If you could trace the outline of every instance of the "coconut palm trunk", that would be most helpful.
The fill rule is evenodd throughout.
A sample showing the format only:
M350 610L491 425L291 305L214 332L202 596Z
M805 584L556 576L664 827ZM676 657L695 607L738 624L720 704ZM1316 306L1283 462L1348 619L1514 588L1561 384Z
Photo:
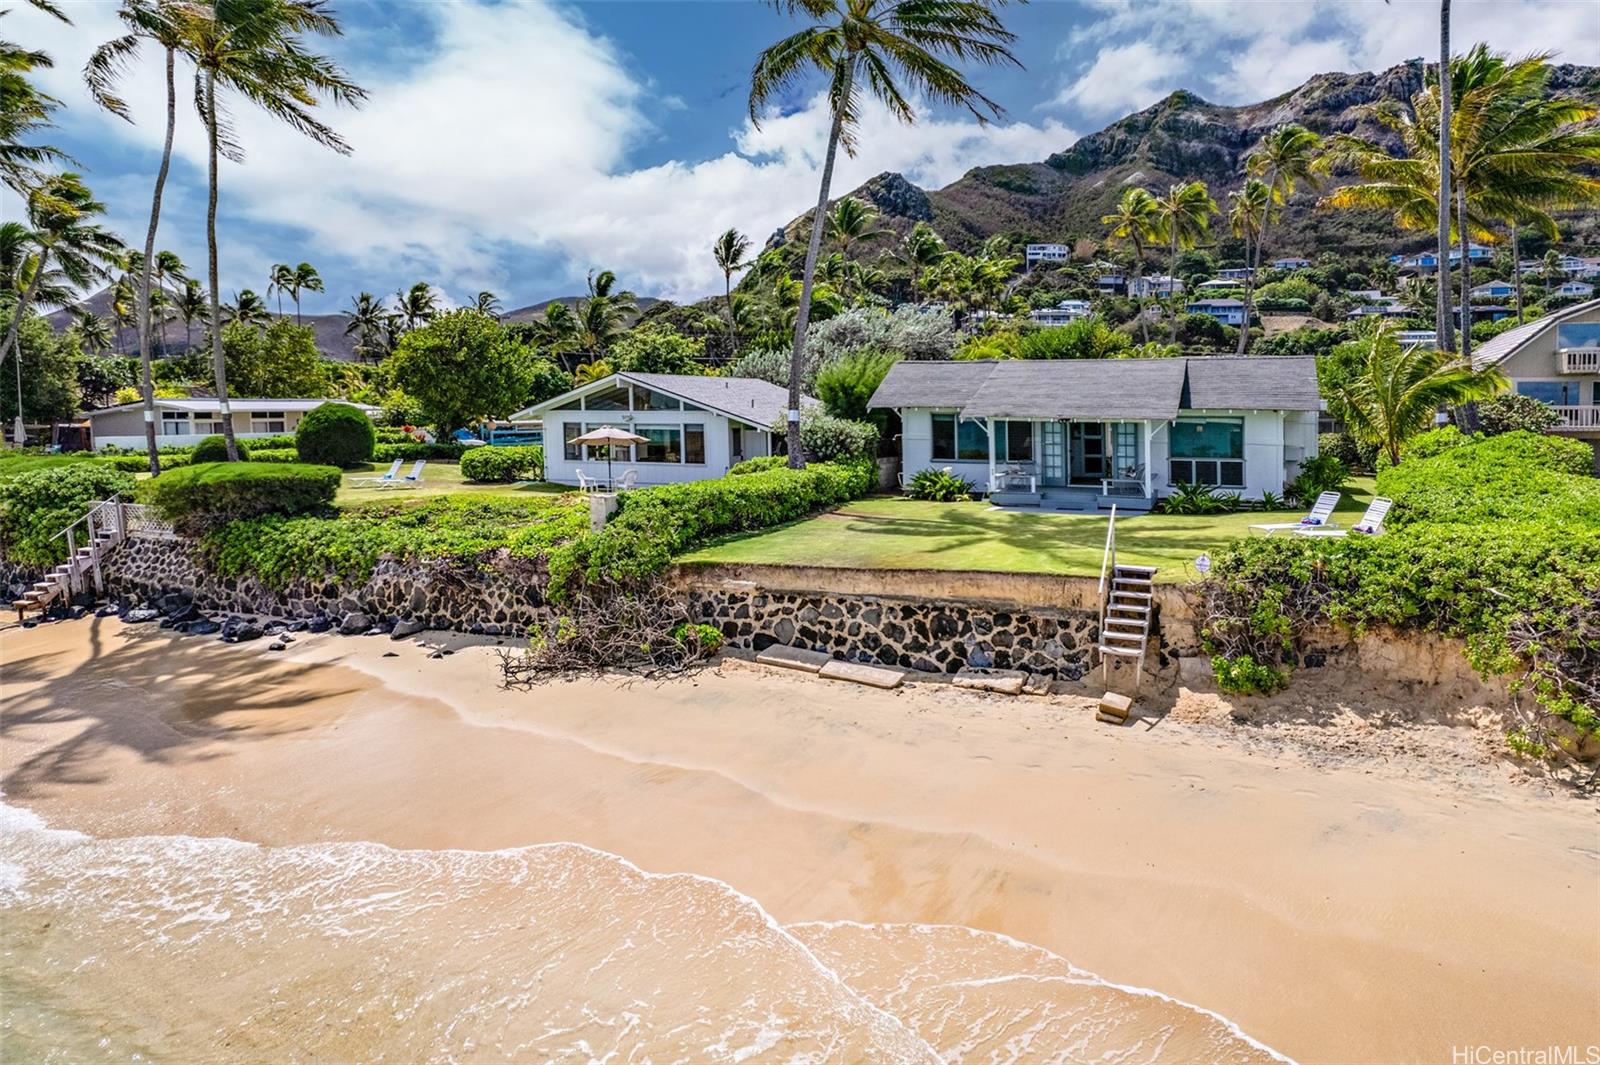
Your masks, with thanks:
M816 263L820 250L832 177L843 124L844 103L850 98L855 71L853 63L845 70L835 98L839 102L834 108L820 185L819 196L813 215L811 233L803 268L800 302L797 310L791 355L787 425L788 467L804 468L799 424L803 371L805 337L809 320Z
M1179 243L1176 220L1172 223L1171 250L1171 260L1168 277L1168 299L1170 318L1170 343L1174 344L1178 343L1178 310L1175 272L1179 254Z
M1439 84L1440 93L1439 130L1439 176L1437 236L1438 270L1439 282L1436 287L1436 333L1438 345L1446 351L1455 348L1448 279L1449 262L1452 176L1451 171L1451 133L1453 106L1450 67L1450 28L1451 0L1441 0Z
M216 88L214 74L208 70L205 79L205 97L208 146L208 203L207 212L208 290L213 368L219 403L219 410L228 461L239 461L227 390L227 378L221 331L218 252L216 229L218 189L219 143L216 108Z
M1511 231L1511 245L1513 268L1513 280L1515 296L1515 311L1518 324L1523 324L1524 314L1523 291L1523 278L1520 263L1518 229L1517 222L1513 220L1510 227Z
M1464 183L1458 183L1456 192L1458 240L1461 254L1460 305L1460 350L1462 358L1470 362L1471 354L1471 278L1466 191ZM1440 286L1448 293L1448 284Z
M1248 267L1244 281L1245 299L1244 313L1236 349L1236 355L1244 356L1249 335L1253 292L1253 267L1251 267L1251 240L1247 231L1243 236L1246 266ZM1262 234L1258 233L1255 245L1258 256Z
M138 319L141 371L141 393L144 427L151 476L158 476L160 472L154 401L151 310L152 270L156 255L155 247L165 182L168 176L175 129L176 96L175 85L175 49L165 48L166 122L163 151L156 178L142 264L138 303Z
M19 336L21 320L35 297L46 268L48 249L44 249L39 253L34 274L20 300L14 306L12 320L0 345L0 360L8 351L14 353L16 393L16 414L14 422L14 441L18 447L24 446L26 439L23 413L22 354Z

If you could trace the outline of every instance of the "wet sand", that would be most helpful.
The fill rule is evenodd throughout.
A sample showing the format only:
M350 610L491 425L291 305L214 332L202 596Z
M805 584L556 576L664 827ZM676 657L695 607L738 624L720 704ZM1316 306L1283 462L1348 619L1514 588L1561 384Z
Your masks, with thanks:
M1439 768L1424 761L1309 758L1173 720L1128 730L1096 726L1084 699L1004 699L928 684L886 693L738 663L669 682L595 678L502 692L491 647L465 645L449 658L429 659L424 645L373 639L305 638L281 655L97 620L0 632L0 758L6 802L92 836L219 836L276 846L366 841L404 849L486 851L568 841L620 856L648 871L714 877L749 897L822 954L856 922L958 926L1013 936L1116 983L1153 989L1216 1012L1279 1052L1304 1061L1448 1060L1453 1047L1600 1043L1600 827L1593 804L1521 782L1492 762ZM835 956L837 972L850 968L850 951L903 952L863 933Z

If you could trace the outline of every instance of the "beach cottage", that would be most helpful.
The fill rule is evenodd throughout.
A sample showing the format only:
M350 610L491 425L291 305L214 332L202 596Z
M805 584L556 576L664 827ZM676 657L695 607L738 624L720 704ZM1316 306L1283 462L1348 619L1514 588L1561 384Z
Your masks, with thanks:
M742 460L775 454L784 434L788 394L786 389L757 379L620 372L512 414L511 421L542 420L545 445L545 477L551 482L574 485L607 477L606 448L575 445L573 439L603 426L617 426L645 438L647 442L611 450L614 473L641 486L718 478ZM803 406L817 403L806 396Z
M904 361L894 365L869 405L899 413L904 475L947 467L989 493L994 503L1066 510L1094 510L1114 504L1131 509L1146 509L1180 483L1206 484L1256 500L1266 493L1281 495L1303 460L1317 453L1318 388L1313 357L1208 357L1106 360Z
M347 401L321 398L230 398L229 406L235 438L248 439L294 434L305 413L326 403ZM154 404L159 446L193 446L208 436L223 433L220 401L214 397L156 398ZM82 417L89 422L94 447L145 448L143 403L130 403L87 412ZM350 403L373 418L381 412L379 407Z

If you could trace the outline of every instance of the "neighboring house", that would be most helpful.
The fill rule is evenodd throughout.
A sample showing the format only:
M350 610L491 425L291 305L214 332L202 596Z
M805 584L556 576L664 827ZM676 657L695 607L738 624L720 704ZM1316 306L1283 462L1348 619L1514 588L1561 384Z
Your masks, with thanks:
M1185 305L1186 312L1192 314L1202 314L1212 317L1226 325L1237 326L1243 325L1245 318L1245 305L1241 300L1226 298L1215 298L1192 301Z
M1128 287L1128 293L1132 298L1139 299L1154 296L1166 296L1185 291L1183 282L1166 275L1150 275L1137 278Z
M1515 286L1509 282L1501 281L1492 281L1472 287L1470 291L1474 301L1485 299L1501 300L1513 297L1516 291Z
M1510 306L1498 304L1483 304L1473 303L1471 307L1473 322L1497 321L1510 316L1515 312ZM1454 318L1459 328L1461 320L1461 306L1456 306L1453 310Z
M1242 282L1250 278L1254 271L1248 267L1239 267L1237 268L1225 268L1218 270L1217 279L1225 281Z
M1346 314L1347 319L1355 319L1371 316L1381 316L1387 318L1397 319L1410 317L1414 311L1408 305L1392 302L1381 302L1360 305L1349 310Z
M1303 460L1317 454L1318 391L1314 358L1209 356L1188 358L1081 360L906 361L894 364L868 406L896 411L901 419L903 472L907 478L919 471L948 467L1006 504L1092 509L1116 503L1147 507L1179 483L1206 483L1254 499L1265 493L1281 495Z
M1600 300L1592 300L1553 312L1543 318L1513 328L1473 348L1474 368L1498 367L1510 380L1515 391L1550 404L1563 419L1554 432L1585 440L1596 448L1596 470L1600 473Z
M1425 252L1415 255L1392 255L1389 261L1399 265L1402 271L1408 272L1427 273L1437 270L1439 260L1436 252ZM1477 243L1468 243L1468 261L1474 263L1491 259L1493 255L1492 249ZM1460 263L1461 253L1459 247L1453 247L1449 256L1449 261L1453 266Z
M230 398L229 404L235 438L245 439L293 434L306 412L329 402L346 402L341 400L293 398ZM223 433L219 399L212 397L176 399L155 398L158 444L164 446L192 446L207 436ZM145 444L143 403L133 403L88 412L83 416L90 424L93 447L144 448ZM378 407L349 403L373 417L379 413Z
M1195 286L1197 292L1208 293L1237 290L1243 287L1241 281L1224 278L1220 277L1202 282Z
M1032 321L1043 326L1061 326L1088 316L1092 312L1087 300L1062 300L1054 308L1041 308L1030 311L1029 316Z
M1398 330L1395 335L1399 343L1403 346L1419 346L1425 349L1433 349L1437 347L1437 336L1434 330Z
M1600 277L1600 258L1587 258L1563 254L1558 261L1558 271L1571 278L1589 278ZM1543 259L1530 259L1519 262L1519 271L1524 274L1542 274L1544 269Z
M1026 245L1026 263L1030 266L1037 262L1052 263L1059 263L1068 261L1070 256L1070 249L1066 244L1042 243Z
M1287 271L1291 271L1308 268L1312 265L1309 259L1294 257L1285 257L1273 260L1271 265L1274 269Z
M1594 294L1594 286L1585 282L1577 281L1567 281L1552 291L1555 296L1587 298Z
M1388 297L1379 289L1360 289L1358 290L1345 290L1344 295L1352 299L1360 300L1370 303L1380 303L1396 299L1396 297Z
M1100 264L1100 272L1096 280L1097 290L1104 294L1123 295L1127 294L1127 275L1120 270Z
M776 453L784 435L788 390L757 379L621 372L513 413L514 421L540 419L543 423L546 480L562 484L578 484L580 470L590 479L603 480L607 469L606 448L572 444L572 439L603 426L617 426L647 438L648 443L612 449L612 468L617 477L634 468L640 486L719 478L739 461Z

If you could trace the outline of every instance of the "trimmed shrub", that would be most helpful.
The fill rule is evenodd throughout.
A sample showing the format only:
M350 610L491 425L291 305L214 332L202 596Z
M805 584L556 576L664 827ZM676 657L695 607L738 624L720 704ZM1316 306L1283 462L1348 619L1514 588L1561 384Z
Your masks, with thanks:
M914 499L938 502L956 502L970 500L974 487L973 483L953 473L942 470L924 469L912 476L908 487L909 493Z
M91 505L119 492L130 493L136 484L132 476L101 462L80 460L18 473L0 480L0 555L12 562L43 569L67 560L66 539L52 539L64 528L85 515Z
M1560 417L1552 407L1532 397L1515 393L1508 393L1477 403L1478 425L1486 435L1498 435L1518 430L1539 433L1547 432L1559 425Z
M340 484L340 472L336 467L320 465L241 462L199 464L166 473L146 485L147 498L165 517L187 532L198 533L228 522L271 514L290 515L311 513L329 507Z
M301 461L309 464L334 466L347 469L369 462L372 458L376 440L375 428L369 417L359 409L344 403L330 402L314 408L301 419L295 435L295 446Z
M831 462L876 457L880 436L878 428L871 424L834 417L815 407L803 410L800 427L801 445L805 454L819 462Z
M496 446L490 445L467 449L460 459L460 469L464 480L480 483L509 483L518 481L543 479L544 453L542 446Z
M190 464L227 462L228 458L225 437L220 434L213 434L202 439L194 448L190 457ZM235 444L240 460L245 462L249 457L250 449L246 440L236 439Z
M783 467L787 465L787 457L782 455L773 455L752 458L741 461L732 467L728 472L728 476L742 476L757 473L765 472L769 470Z
M1285 487L1286 495L1292 500L1304 503L1313 501L1324 492L1340 489L1349 479L1350 473L1348 468L1338 457L1320 454L1300 462L1298 475Z

